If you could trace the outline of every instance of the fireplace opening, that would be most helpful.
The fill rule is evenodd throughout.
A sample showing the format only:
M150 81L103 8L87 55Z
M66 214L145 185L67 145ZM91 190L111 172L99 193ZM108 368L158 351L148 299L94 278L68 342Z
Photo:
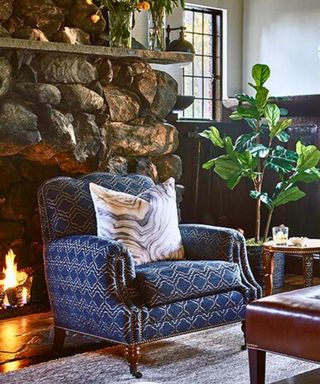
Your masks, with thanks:
M32 313L42 312L49 310L49 303L44 278L43 268L41 264L35 264L32 266L23 266L23 258L20 256L24 253L20 251L18 246L17 250L10 248L1 260L3 265L0 269L0 319L4 319ZM42 244L33 244L32 249L34 253L39 252L39 247Z

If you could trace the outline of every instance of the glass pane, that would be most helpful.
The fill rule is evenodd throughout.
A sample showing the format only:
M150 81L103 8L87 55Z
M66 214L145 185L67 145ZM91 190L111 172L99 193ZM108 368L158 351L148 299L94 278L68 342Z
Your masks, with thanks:
M202 33L202 13L196 12L194 14L194 31L200 33Z
M192 105L190 106L186 109L183 112L183 116L186 118L193 118L193 107Z
M184 80L184 95L193 95L193 89L192 82L192 78L188 77L185 77Z
M213 74L213 62L211 57L205 57L203 58L204 62L204 76L210 76L210 78Z
M210 79L204 79L204 97L207 98L212 98L213 96L212 84L212 80Z
M185 26L187 31L192 31L193 29L193 12L191 11L184 11L184 26Z
M194 96L197 98L202 98L203 96L203 89L202 78L194 78Z
M196 54L201 55L203 54L203 36L201 35L194 35L194 46Z
M194 45L193 34L191 33L186 32L185 35L185 39Z
M190 64L185 67L184 68L184 73L185 77L187 75L192 75L193 64Z
M202 118L202 100L197 100L197 98L194 102L194 117L197 118Z
M202 69L202 57L200 56L195 56L194 61L194 75L197 76L203 76Z
M212 48L212 37L210 36L203 36L204 48L204 55L207 55L212 56L213 53Z
M203 117L206 119L211 119L213 118L212 101L210 100L204 100L204 110Z
M209 34L213 35L212 34L212 16L208 14L204 14L204 33Z

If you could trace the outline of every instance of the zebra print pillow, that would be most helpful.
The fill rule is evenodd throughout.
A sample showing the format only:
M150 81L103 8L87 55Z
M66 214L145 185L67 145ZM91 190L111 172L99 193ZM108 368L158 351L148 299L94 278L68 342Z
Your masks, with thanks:
M134 258L136 264L142 264L154 261L170 259L183 259L184 253L180 232L178 227L178 223L175 186L174 179L170 178L166 182L156 185L136 196L107 189L90 182L90 191L95 208L97 224L97 234L102 237L120 241L129 249Z

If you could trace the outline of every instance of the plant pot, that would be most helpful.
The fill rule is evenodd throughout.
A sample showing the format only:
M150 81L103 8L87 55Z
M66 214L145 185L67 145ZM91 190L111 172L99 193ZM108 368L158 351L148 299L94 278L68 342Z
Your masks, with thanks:
M247 246L247 252L250 266L253 274L255 278L259 285L263 288L265 287L264 281L263 258L263 246ZM274 253L274 262L273 285L273 289L281 288L284 284L285 260L285 253Z

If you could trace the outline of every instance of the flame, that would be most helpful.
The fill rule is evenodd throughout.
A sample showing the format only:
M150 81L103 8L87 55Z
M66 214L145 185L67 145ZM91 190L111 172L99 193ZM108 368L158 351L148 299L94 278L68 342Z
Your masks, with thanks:
M15 255L13 251L11 250L10 249L5 258L6 264L6 268L2 269L5 275L4 284L4 291L9 288L11 288L16 287L18 282L17 283L18 276L17 265L18 264L14 263Z

